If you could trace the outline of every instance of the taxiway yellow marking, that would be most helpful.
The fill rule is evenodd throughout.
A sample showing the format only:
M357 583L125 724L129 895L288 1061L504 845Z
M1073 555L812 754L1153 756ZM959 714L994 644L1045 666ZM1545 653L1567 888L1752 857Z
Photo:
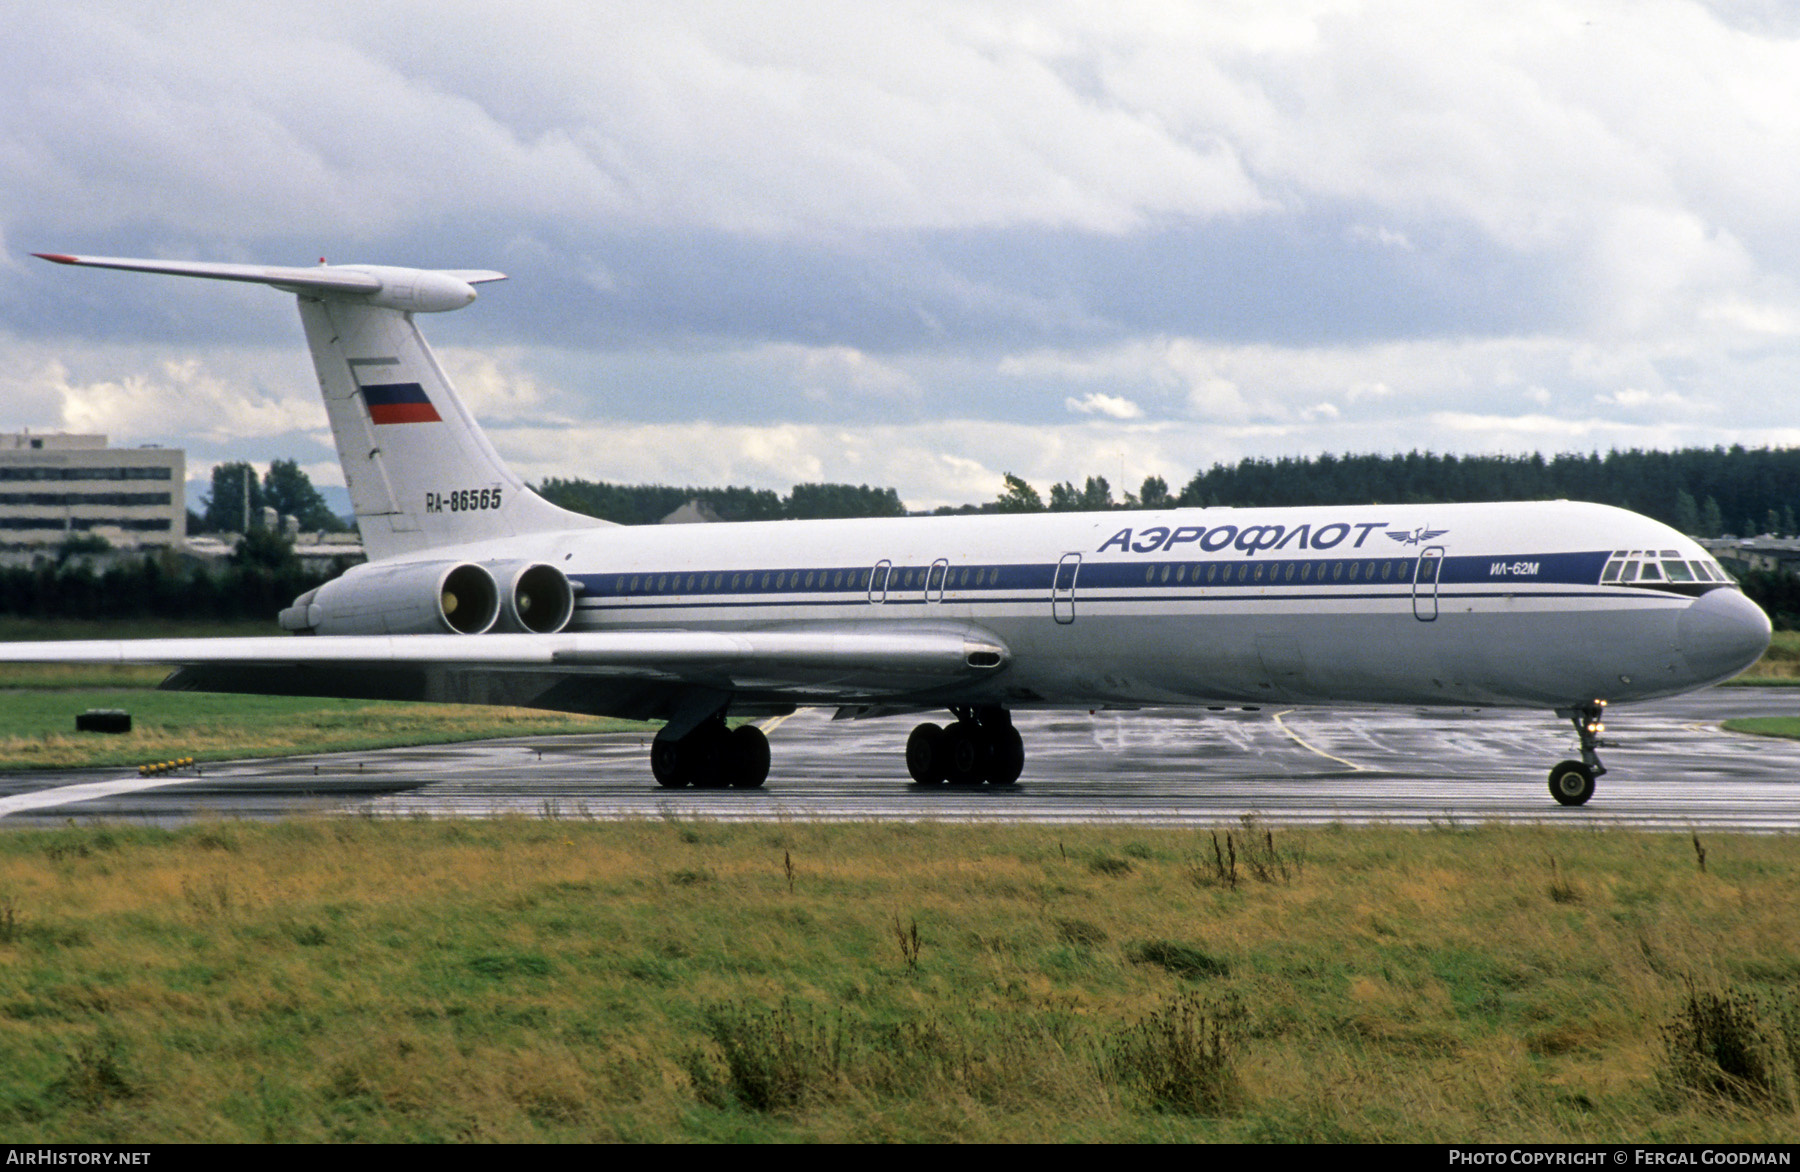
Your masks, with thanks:
M1294 710L1287 710L1274 715L1273 719L1278 728L1302 747L1322 757L1344 765L1355 771L1372 771L1353 762L1326 752L1311 744L1285 725L1282 720L1283 716L1290 714Z
M774 717L759 725L759 726L766 735L771 733L783 723L792 717L796 713L789 713L784 715Z

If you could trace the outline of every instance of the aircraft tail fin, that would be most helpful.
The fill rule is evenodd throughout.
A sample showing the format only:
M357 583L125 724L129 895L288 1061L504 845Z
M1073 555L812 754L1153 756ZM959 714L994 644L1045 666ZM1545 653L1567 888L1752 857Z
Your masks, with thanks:
M266 284L295 294L365 549L372 561L486 539L609 524L559 508L542 499L509 469L468 411L413 322L414 313L456 310L476 300L474 284L505 279L503 274L482 270L423 270L361 265L299 268L35 254L57 263Z

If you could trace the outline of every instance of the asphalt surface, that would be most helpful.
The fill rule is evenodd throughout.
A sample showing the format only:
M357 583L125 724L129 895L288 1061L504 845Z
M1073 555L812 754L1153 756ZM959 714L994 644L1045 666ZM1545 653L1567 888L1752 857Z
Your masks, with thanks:
M1717 722L1732 716L1800 715L1800 688L1734 688L1609 711L1602 759L1609 769L1587 807L1563 809L1547 793L1549 766L1576 753L1571 726L1544 713L1491 710L1261 709L1016 714L1027 752L1026 773L1012 789L919 787L907 778L901 752L915 718L836 722L822 709L767 723L775 762L767 786L758 791L662 790L648 776L648 733L542 738L221 764L145 780L126 768L0 775L0 828L106 819L165 824L204 818L272 818L294 815L768 819L843 820L910 819L1219 825L1251 814L1268 823L1376 822L1413 824L1493 821L1782 832L1800 830L1800 742L1724 733Z

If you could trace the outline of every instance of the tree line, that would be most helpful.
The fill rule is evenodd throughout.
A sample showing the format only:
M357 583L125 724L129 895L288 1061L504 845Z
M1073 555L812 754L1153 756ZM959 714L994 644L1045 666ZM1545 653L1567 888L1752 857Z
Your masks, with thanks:
M1053 487L1046 502L1031 485L1009 473L993 508L1001 512L1179 506L1277 507L1352 504L1402 504L1567 499L1614 505L1656 518L1694 537L1794 535L1800 500L1800 449L1751 449L1735 446L1664 451L1637 450L1546 456L1462 456L1415 451L1401 455L1322 455L1315 457L1250 458L1200 471L1174 496L1160 477L1147 477L1139 491L1116 502L1104 477L1088 477L1081 489L1066 481Z
M109 546L90 535L74 535L49 555L35 559L32 565L0 568L0 614L24 618L271 620L301 594L337 576L346 567L308 568L294 555L292 543L269 529L247 532L226 564L213 568L165 548L139 556L108 557Z
M703 503L724 521L749 521L902 516L907 515L895 489L858 485L823 483L796 484L785 498L772 491L740 487L707 488L617 484L579 479L549 478L535 490L552 503L566 509L624 525L654 524L691 501Z
M332 511L304 471L292 460L273 460L267 473L259 476L248 462L230 462L213 466L210 491L202 512L188 511L189 533L245 533L260 526L263 508L274 508L278 514L296 517L302 531L341 532L350 526Z

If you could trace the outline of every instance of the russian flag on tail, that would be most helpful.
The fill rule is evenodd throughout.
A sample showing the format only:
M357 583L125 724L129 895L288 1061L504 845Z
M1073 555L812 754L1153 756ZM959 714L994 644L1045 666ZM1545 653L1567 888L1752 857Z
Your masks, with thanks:
M395 383L364 386L360 388L373 423L378 424L437 422L442 419L419 383Z

